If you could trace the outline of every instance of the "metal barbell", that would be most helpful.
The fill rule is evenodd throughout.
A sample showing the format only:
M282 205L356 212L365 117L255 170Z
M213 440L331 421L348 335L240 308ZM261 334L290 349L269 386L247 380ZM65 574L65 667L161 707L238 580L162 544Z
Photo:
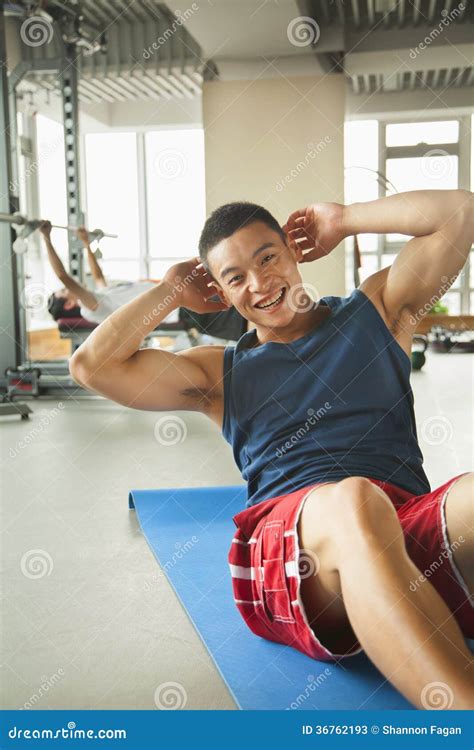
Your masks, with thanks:
M0 222L7 222L14 226L17 235L17 239L13 246L14 251L19 254L23 253L26 249L26 244L25 239L41 226L42 220L34 219L28 219L20 213L9 214L0 212ZM90 242L96 240L98 241L104 237L113 238L117 238L119 235L107 233L100 229L96 229L88 232ZM52 224L51 227L72 231L77 231L78 227L70 225L60 225Z

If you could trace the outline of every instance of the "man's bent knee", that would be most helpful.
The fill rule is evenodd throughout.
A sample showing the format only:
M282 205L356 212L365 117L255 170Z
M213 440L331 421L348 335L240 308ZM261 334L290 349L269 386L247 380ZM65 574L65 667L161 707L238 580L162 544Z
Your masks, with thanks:
M375 516L396 514L393 505L388 496L379 486L373 483L365 477L355 476L342 480L335 485L335 493L338 499L337 505L339 512L343 509L356 521L363 519L370 519Z
M351 477L338 483L336 489L339 511L343 520L341 533L345 536L345 541L353 545L358 541L373 543L379 540L385 545L389 543L404 546L403 531L395 509L389 497L380 487L364 477Z
M347 552L357 540L368 540L382 536L386 540L389 531L393 539L403 538L400 523L392 503L384 491L365 477L353 476L335 483L317 488L309 493L301 515L300 532L304 547L318 554L322 550L330 569L338 569L338 554L347 557Z

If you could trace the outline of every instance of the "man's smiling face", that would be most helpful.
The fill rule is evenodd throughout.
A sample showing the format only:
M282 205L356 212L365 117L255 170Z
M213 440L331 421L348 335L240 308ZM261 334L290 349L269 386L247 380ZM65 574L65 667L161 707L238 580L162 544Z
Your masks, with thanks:
M234 232L231 236L217 243L209 253L207 263L222 295L229 304L234 306L243 317L260 327L278 328L288 326L296 315L294 307L288 305L289 290L302 283L297 261L301 253L297 247L288 245L278 233L261 221L255 221Z

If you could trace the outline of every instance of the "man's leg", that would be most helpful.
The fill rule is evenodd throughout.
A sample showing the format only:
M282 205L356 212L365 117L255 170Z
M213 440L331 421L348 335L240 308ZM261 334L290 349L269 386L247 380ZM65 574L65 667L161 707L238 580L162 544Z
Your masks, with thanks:
M474 594L474 473L469 473L457 480L448 492L445 509L448 539L455 563L471 594Z
M319 573L302 580L301 593L307 616L324 645L328 645L328 631L339 629L346 634L345 643L350 642L352 630L369 657L389 681L415 705L421 708L426 707L421 695L430 683L444 683L450 708L472 708L472 674L469 667L471 657L460 630L449 609L431 584L410 588L410 583L421 575L406 552L402 529L394 507L385 493L365 478L352 477L337 483L317 488L309 494L301 513L298 529L301 549L319 557Z

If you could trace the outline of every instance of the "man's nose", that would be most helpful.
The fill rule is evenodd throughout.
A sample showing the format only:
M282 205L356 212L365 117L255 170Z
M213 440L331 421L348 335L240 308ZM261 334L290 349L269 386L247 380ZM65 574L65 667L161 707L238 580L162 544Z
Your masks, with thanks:
M250 292L265 294L270 290L271 286L271 276L263 270L258 270L249 272L248 279L248 287Z

